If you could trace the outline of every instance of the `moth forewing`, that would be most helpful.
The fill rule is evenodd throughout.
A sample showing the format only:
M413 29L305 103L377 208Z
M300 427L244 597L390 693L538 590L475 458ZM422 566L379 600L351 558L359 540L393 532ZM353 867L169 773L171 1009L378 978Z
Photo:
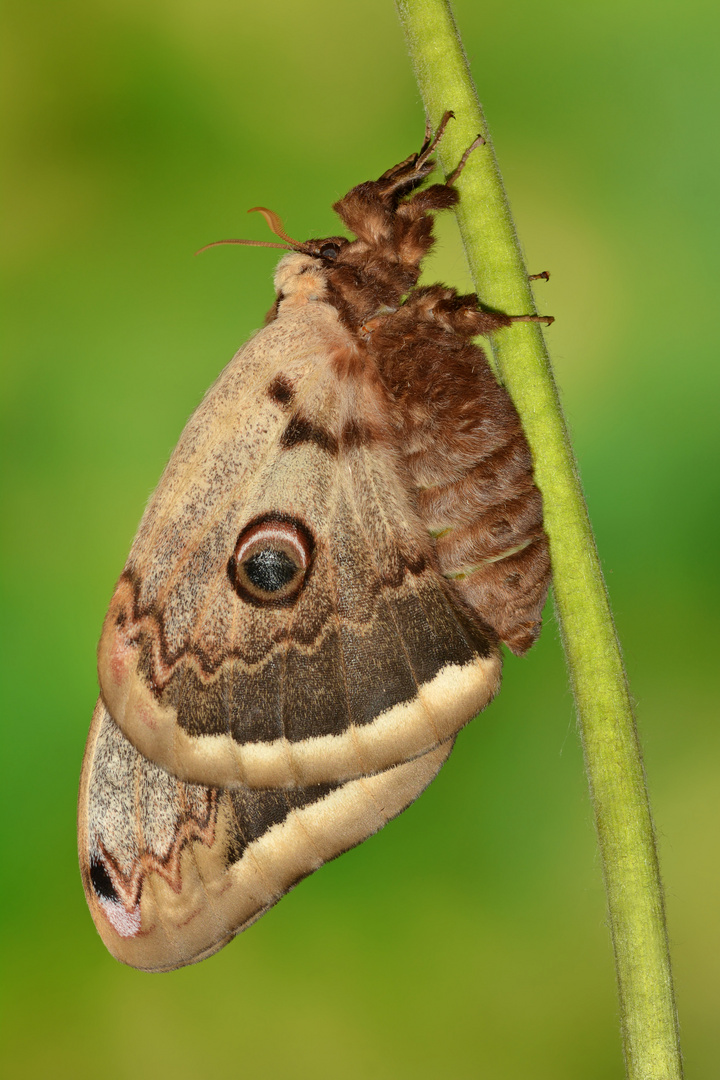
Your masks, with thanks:
M373 365L343 326L334 306L309 300L284 311L235 358L189 422L148 509L110 607L99 649L100 684L112 716L139 751L183 780L214 785L289 786L346 779L377 771L428 751L451 736L485 706L499 684L499 654L492 638L471 633L457 614L434 563L432 543L413 506L404 470L391 441L392 414ZM248 592L248 582L238 584L235 549L258 526L274 529L292 561L293 545L308 550L300 594ZM346 398L356 405L349 415Z

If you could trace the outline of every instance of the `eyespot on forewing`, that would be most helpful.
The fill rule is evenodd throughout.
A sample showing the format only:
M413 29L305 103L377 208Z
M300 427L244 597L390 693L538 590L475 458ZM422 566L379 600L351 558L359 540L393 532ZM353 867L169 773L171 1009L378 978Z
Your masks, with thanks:
M268 514L247 524L239 535L233 552L228 563L228 577L233 588L242 599L259 606L289 606L295 603L304 585L312 565L315 544L311 533L303 523L286 515Z

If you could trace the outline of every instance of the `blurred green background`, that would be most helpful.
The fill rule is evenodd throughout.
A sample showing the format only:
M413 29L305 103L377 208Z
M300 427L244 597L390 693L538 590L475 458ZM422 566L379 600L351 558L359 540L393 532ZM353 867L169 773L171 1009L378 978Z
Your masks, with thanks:
M613 974L599 866L573 711L551 607L542 640L526 660L506 659L504 691L487 713L462 734L449 765L417 805L364 846L325 867L215 958L175 974L150 976L121 967L104 951L85 906L75 855L75 787L96 690L94 651L104 612L143 508L190 410L271 304L274 252L223 247L193 260L194 248L223 236L269 236L249 206L270 205L299 238L335 232L331 201L419 147L424 119L390 0L351 3L205 0L7 0L4 31L5 301L1 434L4 446L2 583L2 706L5 767L2 912L4 1075L15 1077L251 1076L604 1080L622 1075ZM688 1076L717 1074L720 985L720 909L717 686L718 410L717 5L703 2L456 2L455 9L494 138L531 271L553 272L536 290L541 308L558 317L549 335L637 703L662 857ZM449 218L427 277L467 285L460 243Z

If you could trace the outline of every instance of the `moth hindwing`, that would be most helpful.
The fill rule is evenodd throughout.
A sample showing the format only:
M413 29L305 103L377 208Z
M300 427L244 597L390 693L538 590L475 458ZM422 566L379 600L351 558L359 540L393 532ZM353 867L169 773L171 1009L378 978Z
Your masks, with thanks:
M90 910L103 941L115 958L147 972L168 970L199 961L216 951L273 905L295 884L324 863L370 836L408 806L432 780L451 751L451 740L420 757L371 776L339 784L321 784L289 789L214 788L182 782L143 757L124 736L100 699L95 710L82 773L79 807L79 853L84 886Z
M506 326L515 317L482 312L475 299L443 286L417 287L421 261L432 245L432 213L458 201L451 183L419 188L432 169L430 136L417 154L351 191L333 207L354 238L333 237L297 243L286 236L275 214L262 211L288 247L275 274L276 301L263 328L238 352L190 419L147 508L107 613L99 648L100 699L89 738L80 799L80 852L87 897L99 930L115 956L142 969L160 970L191 962L215 950L321 863L372 833L417 797L446 759L456 732L489 702L500 686L500 641L522 654L536 639L549 580L548 548L530 454L514 407L471 338Z

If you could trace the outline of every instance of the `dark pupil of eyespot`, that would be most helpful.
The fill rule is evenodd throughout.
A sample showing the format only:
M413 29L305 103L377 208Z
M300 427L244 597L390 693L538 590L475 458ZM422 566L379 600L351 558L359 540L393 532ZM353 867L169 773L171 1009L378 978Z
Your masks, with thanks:
M329 245L321 249L321 257L328 259L335 259L338 253L338 249L335 246Z
M298 567L284 551L272 549L264 549L253 554L244 564L245 573L250 582L257 588L266 592L274 592L282 588L289 583L298 572Z

